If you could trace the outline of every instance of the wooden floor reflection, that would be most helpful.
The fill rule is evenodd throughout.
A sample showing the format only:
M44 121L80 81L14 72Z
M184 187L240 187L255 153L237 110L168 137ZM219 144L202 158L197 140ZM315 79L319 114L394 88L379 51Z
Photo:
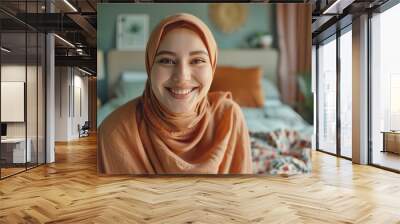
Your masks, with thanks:
M381 166L386 167L400 171L400 154L398 154L390 152L382 152L378 150L373 154L373 164L376 164Z

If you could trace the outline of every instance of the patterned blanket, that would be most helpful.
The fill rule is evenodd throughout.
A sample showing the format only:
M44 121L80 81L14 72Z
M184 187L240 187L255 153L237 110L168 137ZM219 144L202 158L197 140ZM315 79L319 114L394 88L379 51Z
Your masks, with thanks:
M278 130L280 131L266 132L250 132L253 163L253 169L255 174L268 174L291 175L311 172L311 145L310 141L301 138L298 132L291 130Z

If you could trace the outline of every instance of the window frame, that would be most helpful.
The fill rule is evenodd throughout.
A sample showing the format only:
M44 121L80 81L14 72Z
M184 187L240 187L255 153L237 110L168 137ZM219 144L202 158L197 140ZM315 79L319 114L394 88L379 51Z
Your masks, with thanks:
M341 79L340 54L340 37L348 32L352 32L352 27L351 16L347 16L337 22L341 23L342 27L337 28L336 32L326 35L322 39L318 39L316 45L315 57L316 59L316 122L316 151L322 152L331 155L348 160L352 161L352 158L342 155L341 150L341 130L340 107L341 100L340 97L340 83ZM320 81L319 66L320 68L319 59L319 50L320 45L325 44L331 41L336 41L336 96L336 152L332 153L320 148L319 137L319 127L320 123L319 114L319 89ZM332 26L337 26L337 23Z

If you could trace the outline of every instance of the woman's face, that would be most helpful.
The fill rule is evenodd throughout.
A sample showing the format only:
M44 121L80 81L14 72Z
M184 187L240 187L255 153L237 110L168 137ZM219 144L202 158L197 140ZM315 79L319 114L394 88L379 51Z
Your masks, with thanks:
M197 104L208 93L212 80L212 68L207 49L199 36L193 31L183 28L177 28L167 33L163 38L158 48L150 76L151 82L151 87L154 94L160 103L170 111L174 113L182 113L194 111Z

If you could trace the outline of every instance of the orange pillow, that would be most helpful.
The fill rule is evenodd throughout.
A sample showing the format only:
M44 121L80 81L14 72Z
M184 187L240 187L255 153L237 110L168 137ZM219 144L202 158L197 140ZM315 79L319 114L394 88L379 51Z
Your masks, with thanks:
M211 85L210 91L231 91L233 98L240 106L245 107L264 107L264 96L261 83L263 72L260 67L252 67L244 68L225 66L217 66L215 73L214 78Z

